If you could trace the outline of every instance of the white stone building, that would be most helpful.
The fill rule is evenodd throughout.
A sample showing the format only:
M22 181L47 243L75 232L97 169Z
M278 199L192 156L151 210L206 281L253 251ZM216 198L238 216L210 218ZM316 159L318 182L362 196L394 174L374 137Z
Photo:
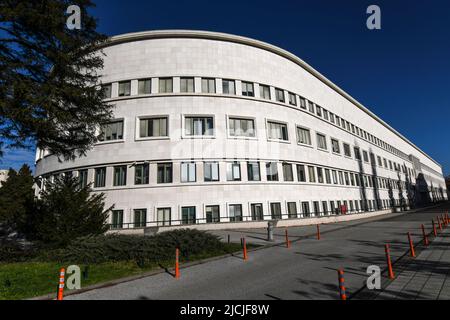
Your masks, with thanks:
M8 178L8 176L9 170L0 170L0 187L2 186L2 182L6 181Z
M106 55L102 82L106 91L106 99L115 106L115 121L102 129L101 140L86 157L62 163L44 151L38 150L36 160L36 176L48 179L57 174L71 172L77 174L83 183L92 183L95 190L107 194L107 205L116 204L111 217L112 228L120 229L193 224L207 224L214 228L219 223L225 227L229 222L308 218L339 213L343 210L352 213L381 210L396 206L416 205L446 199L447 194L441 166L406 138L302 60L286 51L266 43L238 36L210 32L177 30L173 31L153 31L116 36L102 49Z

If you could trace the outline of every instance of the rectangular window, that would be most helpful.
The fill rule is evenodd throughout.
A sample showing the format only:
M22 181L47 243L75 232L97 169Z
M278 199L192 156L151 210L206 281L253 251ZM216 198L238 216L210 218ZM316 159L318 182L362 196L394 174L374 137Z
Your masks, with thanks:
M196 180L196 164L194 163L181 163L181 182L195 182Z
M332 169L333 183L333 184L337 185L338 184L337 171L333 170Z
M269 121L268 122L268 131L269 139L288 141L288 133L287 124Z
M267 181L277 181L279 180L278 175L278 170L277 163L275 162L268 162L270 163L266 163L266 171Z
M288 213L288 217L292 219L292 218L296 218L298 217L297 210L296 202L289 202L287 203Z
M134 209L134 227L137 228L141 228L146 227L147 217L147 210L145 209Z
M369 157L367 151L364 151L363 149L363 157L365 162L369 162Z
M322 201L322 206L323 212L326 216L327 215L329 214L328 209L328 203L326 201Z
M289 92L288 94L289 100L289 104L293 106L296 106L297 104L296 95L293 93Z
M339 171L339 181L340 185L344 185L344 183L343 172L341 171Z
M281 203L270 203L271 213L271 215L272 219L276 220L280 220L282 219L281 210Z
M309 101L308 102L308 107L310 112L313 113L314 113L314 106L313 102Z
M309 182L314 183L316 182L315 174L315 170L314 167L310 166L308 166L309 180Z
M351 185L354 186L355 186L355 178L353 173L350 173L350 177Z
M339 141L335 139L331 139L332 145L332 151L337 154L340 154L340 150Z
M322 117L322 108L320 106L316 105L316 112L317 116Z
M345 185L349 186L350 185L350 181L348 172L346 172L344 173L345 181Z
M332 183L331 180L331 176L330 171L329 169L325 169L325 173L326 181L327 184L331 184Z
M112 84L101 85L101 89L103 92L103 97L104 99L108 99L112 97Z
M294 181L293 176L293 174L292 165L288 163L283 163L282 165L283 169L283 173L284 181Z
M308 129L297 127L297 129L298 143L307 145L311 145L311 139L310 130Z
M119 82L119 91L118 93L119 97L126 96L130 96L131 92L131 81L125 81L123 82Z
M95 170L94 183L94 187L96 188L100 188L105 187L106 177L106 168L104 167L102 168L96 168Z
M182 77L180 80L180 91L183 93L194 93L195 91L195 83L194 78L190 77Z
M354 152L356 161L357 160L361 160L361 156L360 149L358 147L354 147Z
M254 87L253 83L246 82L242 82L242 95L245 96L254 97Z
M204 165L204 178L205 182L212 182L219 181L219 163L215 162L205 162Z
M157 225L160 226L170 226L171 224L171 208L158 208L157 211Z
M263 211L263 205L260 203L256 204L251 204L251 213L252 219L253 221L257 221L264 220Z
M302 97L299 98L300 104L300 106L301 108L306 110L306 99Z
M306 177L305 166L303 165L297 165L297 178L299 182L306 182Z
M159 117L157 118L148 118L140 119L139 122L140 127L139 130L139 138L156 137L168 137L168 131L167 127L168 119L167 117Z
M219 223L220 221L220 207L217 205L213 205L215 206L206 206L205 208L206 218L206 222L209 223Z
M317 144L319 149L327 150L327 147L326 136L322 134L317 133Z
M227 163L227 180L230 181L240 181L241 179L241 172L240 163L238 162L230 162L232 163Z
M216 92L215 83L215 79L209 78L202 78L202 93L214 93Z
M302 212L304 217L309 217L310 215L310 209L309 202L302 202Z
M281 89L277 89L277 88L275 89L276 101L284 103L285 101L285 95L283 90Z
M138 81L138 94L151 94L151 79L143 79Z
M192 206L188 207L182 207L182 223L183 225L187 225L196 224L196 208L195 206Z
M349 144L343 143L344 149L344 155L348 157L351 157L351 149Z
M123 227L123 210L112 210L112 223L111 228L114 229L122 229Z
M334 124L335 122L335 115L334 114L330 112L330 122Z
M229 118L229 124L230 136L237 137L255 137L255 128L254 121L253 119L233 118Z
M157 166L157 183L161 184L164 183L172 183L173 177L172 167L172 163L159 163Z
M223 79L222 82L222 90L223 94L235 95L236 93L235 86L235 82L236 81L232 80Z
M137 164L135 167L135 184L138 185L148 184L149 182L149 164Z
M122 140L123 138L123 124L124 124L123 120L116 120L118 121L113 121L105 124L101 126L100 132L99 141L107 141Z
M126 185L127 173L127 166L117 166L113 168L115 169L114 170L113 185L116 186L124 186Z
M329 114L327 110L323 109L323 117L327 122L329 119Z
M214 122L213 117L185 117L185 135L188 136L213 136L214 134Z
M324 183L323 169L318 167L317 168L317 172L318 182L320 183Z
M173 79L171 78L159 78L159 93L172 93L173 91Z
M260 167L259 162L249 162L247 163L248 181L259 181L261 180L260 173Z
M265 99L270 100L271 98L270 91L270 87L265 85L259 85L260 91L260 97L261 99Z
M88 184L88 170L82 170L78 171L78 178L80 187L83 188L87 186Z
M314 209L314 213L316 216L320 216L321 211L320 210L320 203L318 201L314 201L313 204Z
M242 221L243 220L242 215L242 205L238 204L230 204L228 210L229 208L229 214L230 222Z

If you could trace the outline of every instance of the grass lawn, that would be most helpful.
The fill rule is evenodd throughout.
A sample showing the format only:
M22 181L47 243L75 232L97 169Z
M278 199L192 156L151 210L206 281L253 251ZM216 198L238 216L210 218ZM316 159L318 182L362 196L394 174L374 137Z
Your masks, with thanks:
M70 264L60 264L52 262L25 262L21 263L0 263L0 300L11 300L24 299L52 293L56 294L59 276L59 270L63 267L67 268ZM93 264L89 265L88 279L85 280L81 279L81 283L82 287L139 274L160 268L158 265L149 265L141 268L133 261L126 261L122 262L114 262L99 264ZM225 243L222 249L215 252L208 252L203 254L190 257L189 262L241 251L241 245L234 243L229 244ZM163 263L164 267L173 267L174 262ZM79 264L82 272L83 272L85 265ZM248 245L249 249L256 246Z

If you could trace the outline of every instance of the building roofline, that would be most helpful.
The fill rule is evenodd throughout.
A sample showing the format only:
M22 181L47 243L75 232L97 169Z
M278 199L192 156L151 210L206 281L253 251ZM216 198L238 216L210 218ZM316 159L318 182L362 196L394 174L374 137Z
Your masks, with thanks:
M107 41L99 47L103 48L123 43L130 42L154 39L171 38L188 38L205 39L221 41L232 42L251 46L271 52L289 60L295 63L307 71L328 86L352 103L406 142L441 168L443 167L436 161L408 139L371 111L342 89L300 58L293 54L283 49L265 42L245 37L225 33L195 30L156 30L140 32L129 33L110 37Z

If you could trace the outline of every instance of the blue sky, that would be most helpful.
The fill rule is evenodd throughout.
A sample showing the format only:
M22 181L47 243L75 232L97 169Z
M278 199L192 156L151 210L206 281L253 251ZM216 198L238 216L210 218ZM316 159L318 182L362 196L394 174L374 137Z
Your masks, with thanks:
M397 0L381 1L350 0L342 1L243 1L200 1L192 0L186 1L94 0L98 7L91 12L99 19L100 31L108 35L155 29L194 29L224 32L246 36L274 44L295 54L307 62L366 106L408 138L442 165L446 174L450 173L450 2L446 1L401 1ZM366 8L372 4L380 5L382 13L382 30L371 31L366 28ZM17 167L25 162L32 163L34 158L33 152L7 152L0 167Z

